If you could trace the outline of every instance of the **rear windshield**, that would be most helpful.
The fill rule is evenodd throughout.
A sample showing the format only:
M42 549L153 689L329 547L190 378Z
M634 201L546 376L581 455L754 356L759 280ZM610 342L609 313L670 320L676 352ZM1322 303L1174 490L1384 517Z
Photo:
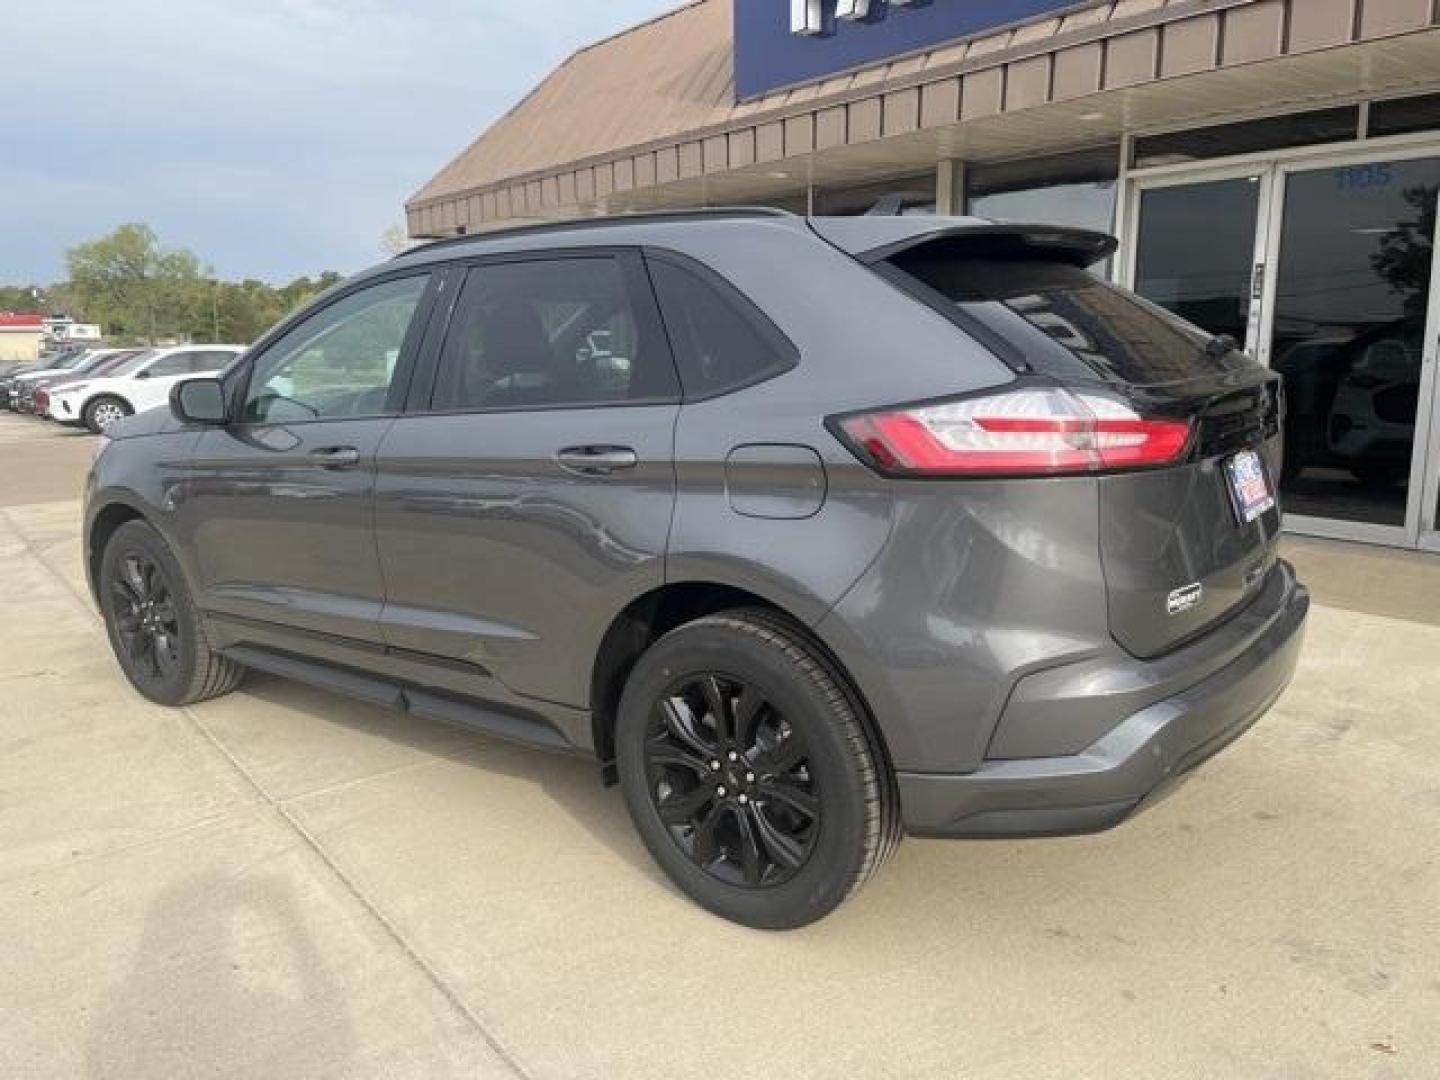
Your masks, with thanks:
M1250 360L1238 352L1211 346L1212 336L1128 291L1109 284L1078 265L1035 255L996 256L928 246L892 257L891 264L925 285L943 302L955 305L967 323L977 324L1007 347L1008 359L1022 358L1032 369L1061 378L1101 379L1131 385L1153 385L1188 380L1248 366Z

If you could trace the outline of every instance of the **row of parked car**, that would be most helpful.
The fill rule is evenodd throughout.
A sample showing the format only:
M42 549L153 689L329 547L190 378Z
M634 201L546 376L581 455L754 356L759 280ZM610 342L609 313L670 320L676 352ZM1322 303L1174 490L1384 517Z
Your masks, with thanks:
M220 372L245 348L239 345L182 345L152 348L101 348L61 350L46 356L34 364L14 367L0 374L0 404L13 411L32 414L100 433L128 415L165 404L172 386L186 378Z

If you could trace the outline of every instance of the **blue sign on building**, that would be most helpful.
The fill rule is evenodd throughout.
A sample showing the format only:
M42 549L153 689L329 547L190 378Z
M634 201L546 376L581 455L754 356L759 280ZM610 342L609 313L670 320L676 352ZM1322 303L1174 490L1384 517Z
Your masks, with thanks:
M932 47L1043 14L1078 6L1078 0L734 0L735 77L737 97L745 99L787 86L804 83L891 57Z

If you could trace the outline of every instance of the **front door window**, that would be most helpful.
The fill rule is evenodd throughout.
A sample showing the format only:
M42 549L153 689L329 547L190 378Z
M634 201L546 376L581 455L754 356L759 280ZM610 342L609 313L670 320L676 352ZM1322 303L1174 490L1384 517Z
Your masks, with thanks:
M351 293L301 322L265 350L255 363L243 404L242 417L247 422L285 423L382 415L393 407L391 386L397 363L428 280L427 273L386 281Z

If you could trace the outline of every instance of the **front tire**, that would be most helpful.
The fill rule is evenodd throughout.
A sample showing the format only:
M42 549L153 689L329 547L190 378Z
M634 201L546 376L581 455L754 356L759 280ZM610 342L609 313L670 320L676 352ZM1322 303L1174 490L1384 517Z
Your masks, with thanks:
M103 395L87 403L82 414L82 420L92 433L101 434L125 417L133 414L133 410L128 403L117 397L110 395Z
M899 838L898 804L884 762L866 734L859 709L839 675L802 632L768 611L743 609L702 618L669 632L643 654L629 677L620 703L615 740L619 773L630 815L654 859L680 889L706 909L741 924L766 929L798 928L826 916L869 879L890 854Z
M174 706L191 704L230 692L239 684L244 668L210 650L198 611L193 604L178 563L157 531L144 521L130 521L118 527L103 551L98 582L102 612L112 648L127 678L142 695L157 703Z

